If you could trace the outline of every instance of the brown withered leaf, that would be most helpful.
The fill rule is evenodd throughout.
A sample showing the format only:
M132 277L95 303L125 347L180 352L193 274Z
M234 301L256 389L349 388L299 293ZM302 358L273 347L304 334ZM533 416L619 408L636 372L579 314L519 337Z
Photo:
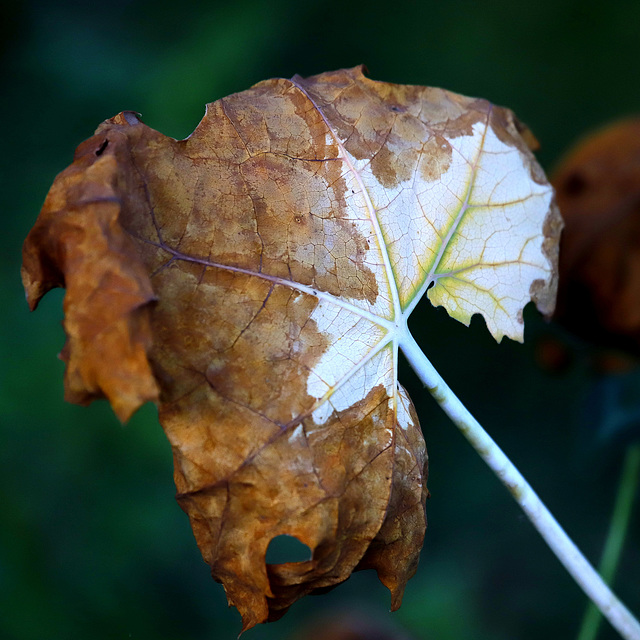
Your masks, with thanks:
M105 122L78 150L74 164L59 176L25 247L24 280L32 307L50 286L67 286L65 330L69 334L67 388L72 401L106 395L117 409L120 398L113 390L126 381L125 417L159 387L159 417L173 448L178 502L188 514L201 552L243 618L243 628L280 617L301 595L333 587L358 569L375 568L398 608L406 582L415 571L425 531L427 457L415 410L397 379L398 351L408 337L407 318L423 293L463 323L482 312L494 337L522 339L522 308L532 297L544 313L552 312L555 289L554 266L560 224L550 188L520 134L525 131L508 110L441 90L373 82L357 68L307 78L270 80L208 105L206 115L190 137L178 142L147 127L130 111ZM282 534L293 535L312 550L311 560L266 566L269 541ZM117 344L100 347L101 335L117 336Z
M597 343L624 348L640 355L640 117L609 125L577 144L562 161L552 179L565 223L560 260L560 281L556 317L577 333Z
M55 287L67 287L64 306L67 341L61 355L65 362L65 399L71 402L85 404L95 399L107 397L120 420L126 420L145 401L158 399L158 387L149 365L147 354L152 342L149 312L155 297L145 267L131 238L119 225L122 203L120 194L128 188L126 173L120 171L114 154L102 154L101 142L96 148L96 139L90 139L78 147L74 164L58 176L49 192L40 215L24 245L22 275L28 302L32 311L46 292ZM121 135L121 145L126 145L126 137ZM124 122L121 116L113 121Z

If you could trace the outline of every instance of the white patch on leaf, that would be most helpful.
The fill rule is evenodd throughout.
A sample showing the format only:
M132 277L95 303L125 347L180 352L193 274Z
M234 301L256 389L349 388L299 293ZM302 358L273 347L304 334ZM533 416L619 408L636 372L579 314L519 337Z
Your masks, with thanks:
M436 284L427 294L434 305L444 305L453 317L467 324L474 313L482 313L493 336L499 340L505 335L522 340L521 310L530 299L530 286L535 279L548 280L552 267L542 250L543 236L541 230L551 202L552 190L549 185L541 185L532 181L527 158L516 148L503 143L483 121L472 126L472 135L451 138L452 155L447 169L438 180L430 181L421 177L422 164L430 161L426 154L418 157L412 177L393 187L383 187L371 170L370 161L348 157L375 208L387 248L402 307L406 308L417 294L422 294L427 282L434 277Z
M380 381L393 375L393 362L388 349L383 350L364 364L362 363L385 335L385 330L351 311L329 301L320 300L309 318L316 323L318 331L328 339L329 347L310 372L307 381L307 394L319 400L329 393L330 397L313 412L314 421L319 424L324 423L334 410L339 411L345 410L362 400Z

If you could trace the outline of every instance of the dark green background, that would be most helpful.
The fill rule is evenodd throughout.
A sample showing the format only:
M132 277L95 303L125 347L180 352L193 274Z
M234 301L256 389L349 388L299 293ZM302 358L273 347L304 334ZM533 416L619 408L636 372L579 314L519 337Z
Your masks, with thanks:
M146 407L123 428L103 402L84 409L62 401L62 363L55 358L63 343L61 291L48 294L37 313L29 315L19 281L20 248L55 175L69 164L75 147L103 120L126 108L140 112L147 124L178 139L189 134L203 115L204 104L272 76L308 75L365 62L373 79L440 86L509 106L530 126L542 143L541 162L549 170L569 144L594 126L640 110L640 2L541 0L529 3L467 1L377 2L275 0L198 3L193 0L95 3L34 1L5 5L0 22L2 57L2 220L0 269L0 638L17 639L233 639L241 627L236 611L227 609L223 589L212 581L193 540L187 519L174 501L170 450L151 407ZM380 628L389 625L421 640L575 638L585 599L506 492L406 369L403 378L417 405L431 457L429 525L418 575L409 583L401 611L388 615L389 596L371 571L358 574L328 595L302 600L279 622L248 632L249 639L302 637L329 617L355 611ZM468 329L425 305L418 308L413 326L419 341L453 388L513 459L587 555L597 561L607 527L625 443L607 436L599 418L620 409L601 389L638 383L636 378L599 379L592 369L592 351L569 338L570 366L560 374L541 369L536 358L539 342L549 336L567 337L528 309L527 344L493 343L480 319ZM636 509L616 588L630 607L640 613L640 515ZM627 402L633 410L638 395L631 391ZM601 637L616 637L606 625ZM594 408L584 409L589 394Z

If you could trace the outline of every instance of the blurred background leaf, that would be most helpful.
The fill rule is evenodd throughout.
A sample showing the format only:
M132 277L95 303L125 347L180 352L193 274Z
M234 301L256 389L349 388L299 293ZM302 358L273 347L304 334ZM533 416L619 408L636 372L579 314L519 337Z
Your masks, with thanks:
M19 640L86 638L223 639L236 637L241 624L199 555L186 518L173 499L171 452L150 406L122 428L103 402L84 409L62 401L62 364L54 357L63 345L61 291L48 294L37 313L29 316L19 280L20 248L55 175L70 163L74 149L101 121L126 108L140 112L147 124L177 138L188 136L204 112L204 104L272 76L306 75L365 62L373 79L439 86L511 107L541 141L540 160L548 171L576 138L604 123L640 111L640 84L632 79L639 61L640 4L632 0L613 2L541 0L535 3L459 0L392 3L281 0L221 2L113 0L106 5L76 1L34 0L5 4L1 27L3 152L0 164L4 206L0 276L1 323L0 374L0 637ZM418 575L409 583L401 611L388 615L389 596L372 572L362 572L329 594L299 602L281 622L256 628L247 638L296 638L312 621L342 616L374 622L412 638L432 640L574 638L584 609L584 598L505 491L405 368L402 379L416 401L431 458L429 525ZM623 398L625 415L636 415L637 382L628 382L617 396L600 384L591 348L528 309L526 345L493 343L480 319L467 329L426 304L419 306L411 324L419 342L452 387L517 464L587 555L597 561L606 534L625 443L584 449L585 401L596 401L607 421L614 397ZM633 611L640 612L640 515L635 511L615 588ZM561 367L540 366L541 345L552 341L565 345ZM604 626L600 638L616 637Z

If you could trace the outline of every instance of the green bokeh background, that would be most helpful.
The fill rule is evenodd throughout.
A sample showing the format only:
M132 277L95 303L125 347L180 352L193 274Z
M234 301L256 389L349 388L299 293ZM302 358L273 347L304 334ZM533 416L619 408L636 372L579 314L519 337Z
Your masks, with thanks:
M103 120L124 109L139 111L147 124L178 139L189 135L203 114L204 104L272 76L308 75L365 62L373 79L440 86L509 106L529 125L541 142L540 162L549 170L572 141L606 121L640 111L640 2L540 0L531 4L496 1L385 2L289 0L220 2L112 0L103 4L35 0L4 5L0 29L3 74L1 112L3 152L0 159L3 201L0 277L0 638L20 640L129 638L198 640L236 638L241 623L201 559L185 516L175 503L170 450L151 406L145 407L123 428L103 402L84 409L62 401L62 363L55 358L63 343L61 291L50 293L30 316L19 280L20 248L55 175L70 163L74 149ZM409 584L401 611L389 615L389 596L372 572L361 572L329 594L301 601L278 623L258 627L245 636L250 639L300 638L340 614L360 615L380 629L388 627L411 638L433 640L575 638L585 599L502 487L405 368L402 379L416 402L431 457L429 527L418 573ZM527 309L527 342L494 344L479 318L467 329L426 304L418 307L412 324L418 339L452 387L518 465L589 558L597 560L604 540L625 444L639 430L633 415L612 435L604 427L608 416L637 413L637 376L601 379L592 371L591 349L569 338L570 365L558 374L542 369L536 357L541 340L568 337ZM631 609L640 613L640 509L635 510L616 588ZM631 389L621 408L620 394L604 394L603 387ZM617 637L605 624L600 638Z

